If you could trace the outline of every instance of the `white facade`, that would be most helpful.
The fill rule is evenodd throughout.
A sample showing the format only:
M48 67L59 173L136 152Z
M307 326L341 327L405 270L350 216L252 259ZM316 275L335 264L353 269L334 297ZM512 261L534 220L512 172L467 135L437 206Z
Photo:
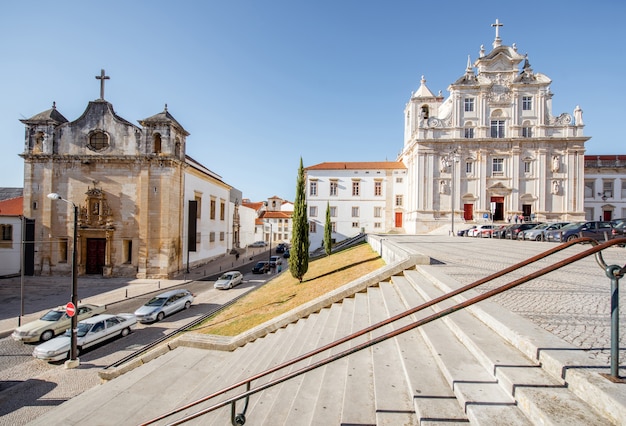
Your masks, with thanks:
M626 218L626 155L587 155L585 158L585 177L584 181L585 213L585 220L610 220Z
M584 217L583 183L579 177L584 175L585 142L590 138L583 135L582 110L577 106L571 115L567 113L553 115L551 81L547 76L533 71L527 57L518 53L516 46L503 46L497 28L492 52L487 53L482 45L477 60L471 63L469 59L465 73L448 87L449 97L435 96L427 87L423 76L419 88L411 97L404 111L404 146L399 158L408 168L406 231L410 233L425 232L458 221L504 220L513 215L520 215L537 220L578 220Z
M22 217L18 215L8 214L3 214L0 208L0 277L7 276L16 275L20 273L21 267L22 231Z
M370 233L404 232L403 221L405 211L407 170L402 162L345 162L333 163L327 162L305 168L306 179L310 248L311 252L323 246L327 206L330 206L332 233L332 240L338 242L363 232Z
M245 247L254 242L257 241L255 233L256 228L255 223L257 216L256 210L243 205L239 205L240 229L240 247Z
M230 201L230 186L224 183L219 176L187 157L188 166L185 170L184 201L184 230L189 230L189 201L194 201L198 203L196 222L196 237L195 252L188 247L188 231L183 234L184 261L191 267L205 263L210 259L227 254L233 247L232 239L233 205Z

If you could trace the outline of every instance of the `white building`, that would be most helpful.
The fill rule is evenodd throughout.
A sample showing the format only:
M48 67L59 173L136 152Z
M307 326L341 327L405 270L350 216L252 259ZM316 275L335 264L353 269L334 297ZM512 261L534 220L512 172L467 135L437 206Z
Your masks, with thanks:
M311 251L322 248L327 206L330 210L332 233L332 240L338 242L363 232L372 233L404 232L404 216L405 212L407 171L403 162L325 162L305 168L310 246Z
M399 158L408 169L405 229L410 233L425 232L441 226L442 221L449 223L466 221L505 220L512 215L520 215L542 221L559 220L582 220L584 216L584 189L583 185L585 144L588 139L583 133L582 109L573 108L573 116L567 113L552 114L551 80L546 75L533 71L527 56L520 54L515 44L508 46L503 45L499 36L501 24L496 20L496 34L492 50L487 53L482 45L478 57L473 63L468 59L465 72L448 87L449 96L434 95L426 85L426 80L422 78L420 87L409 99L404 112L404 146Z
M0 277L16 275L20 273L22 262L22 226L23 196L16 197L4 200L0 200Z
M585 220L612 220L622 218L626 218L626 155L585 155L585 164L584 192L585 202Z

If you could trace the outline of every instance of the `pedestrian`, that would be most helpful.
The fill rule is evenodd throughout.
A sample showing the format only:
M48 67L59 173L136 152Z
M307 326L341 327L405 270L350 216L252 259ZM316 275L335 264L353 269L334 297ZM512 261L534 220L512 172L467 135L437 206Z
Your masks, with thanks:
M509 215L507 219L507 222L510 223L511 223L511 215Z
M516 214L514 219L516 224L518 223L518 217Z

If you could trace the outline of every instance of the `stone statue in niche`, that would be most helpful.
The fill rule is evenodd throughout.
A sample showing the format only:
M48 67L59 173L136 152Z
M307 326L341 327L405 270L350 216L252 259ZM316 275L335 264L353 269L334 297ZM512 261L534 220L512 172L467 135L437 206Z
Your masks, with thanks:
M575 125L578 126L582 126L584 125L582 115L583 112L579 105L577 105L574 111Z
M444 173L447 171L448 165L446 159L442 157L440 160L440 164L441 164L440 168L440 172L443 173Z
M552 166L551 168L552 172L558 172L560 168L560 159L558 155L554 155L552 158Z
M439 189L440 194L445 194L447 189L447 185L445 180L441 180L440 183L440 191Z
M552 193L556 195L559 194L560 186L559 181L555 180L554 179L553 184Z

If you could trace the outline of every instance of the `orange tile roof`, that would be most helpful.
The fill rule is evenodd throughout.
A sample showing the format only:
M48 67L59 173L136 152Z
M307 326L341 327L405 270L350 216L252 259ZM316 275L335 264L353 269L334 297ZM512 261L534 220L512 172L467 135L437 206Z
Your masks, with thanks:
M23 215L23 197L18 197L0 201L0 216L19 216Z
M307 170L342 170L346 169L353 170L384 169L406 169L406 166L402 162L392 161L387 161L383 162L325 162L304 168Z
M274 211L266 211L262 216L262 218L267 219L288 219L292 217L292 212Z
M250 208L256 211L257 211L263 207L265 203L261 202L243 202L242 205L246 207Z

